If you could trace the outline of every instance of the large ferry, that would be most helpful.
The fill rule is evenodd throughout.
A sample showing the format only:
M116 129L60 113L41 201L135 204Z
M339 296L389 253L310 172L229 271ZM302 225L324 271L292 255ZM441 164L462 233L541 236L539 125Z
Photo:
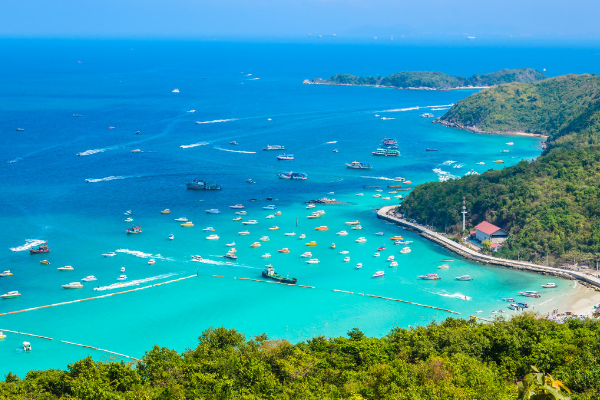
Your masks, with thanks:
M373 155L378 156L400 156L400 151L391 149L383 148L378 148L376 151L372 152Z
M285 147L281 145L268 145L267 147L263 147L264 152L265 151L274 150L285 150Z
M265 269L262 273L262 276L265 278L271 279L281 283L296 284L297 280L296 278L292 278L280 276L281 275L276 274L274 269L271 265L267 265Z
M351 162L353 163L346 163L347 168L354 169L370 169L372 168L371 164L367 163L360 162L356 161Z
M294 156L291 154L281 154L277 156L277 160L294 160Z
M277 175L281 179L303 180L307 180L307 174L303 173L291 172L287 172L289 173L281 173Z
M32 248L29 249L30 253L30 254L45 253L49 252L50 251L47 241L42 244L39 245L36 249Z
M223 188L219 185L215 183L217 182L211 181L206 181L194 179L191 183L185 183L188 189L201 190L220 190Z

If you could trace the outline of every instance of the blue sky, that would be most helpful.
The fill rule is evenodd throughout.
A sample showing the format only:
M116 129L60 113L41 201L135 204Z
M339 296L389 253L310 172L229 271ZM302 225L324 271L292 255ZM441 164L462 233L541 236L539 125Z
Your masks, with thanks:
M278 37L300 38L317 37L344 39L377 37L382 40L390 38L431 36L574 37L587 37L600 38L600 25L597 21L600 11L600 1L564 0L307 0L48 0L0 0L0 37L60 37L161 38Z

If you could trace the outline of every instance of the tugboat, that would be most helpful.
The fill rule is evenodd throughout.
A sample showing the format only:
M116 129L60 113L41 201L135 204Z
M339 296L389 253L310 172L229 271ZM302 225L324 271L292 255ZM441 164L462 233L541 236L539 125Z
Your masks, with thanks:
M139 225L131 228L127 228L126 231L127 234L135 234L142 233L141 227Z
M42 244L39 245L37 249L31 248L29 249L30 253L31 254L44 253L48 253L50 250L48 246L48 242L47 241Z
M265 278L271 279L276 281L280 283L294 284L298 283L296 278L283 277L275 273L275 271L273 267L269 264L265 268L262 273L262 276Z
M200 190L220 190L223 188L219 185L215 183L217 182L211 181L206 181L194 179L191 183L185 183L187 189Z

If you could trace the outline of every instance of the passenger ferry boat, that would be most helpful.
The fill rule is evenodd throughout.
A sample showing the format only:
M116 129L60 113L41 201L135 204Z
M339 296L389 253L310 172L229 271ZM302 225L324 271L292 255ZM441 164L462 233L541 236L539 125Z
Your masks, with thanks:
M373 278L377 278L382 277L386 274L385 273L384 271L377 271L373 276Z
M373 155L378 156L400 156L400 151L396 150L389 149L383 148L378 148L376 151L372 152Z
M235 204L237 205L229 206L229 208L234 209L243 209L246 207L241 204Z
M287 154L277 155L277 160L294 160L294 158L293 154L285 155Z
M267 147L263 147L264 152L265 151L276 150L285 150L285 147L281 145L268 145Z
M438 280L442 278L437 275L438 274L429 274L425 275L420 275L417 277L423 280Z
M431 113L423 113L419 116L421 117L426 118L434 118L434 115Z
M210 214L218 214L221 212L217 209L209 209L204 211L207 213Z
M84 286L79 282L73 282L68 284L62 285L63 288L68 289L82 289Z
M528 297L539 298L542 296L535 291L525 291L524 292L520 292L518 293L522 296Z
M547 283L545 284L540 286L543 288L557 288L558 286L554 283Z
M127 234L135 234L142 233L141 227L139 225L131 228L127 228L126 231Z
M462 276L454 278L459 281L470 281L474 279L468 275L464 275Z
M281 179L301 180L307 180L307 174L303 173L291 172L287 172L289 173L281 173L277 176Z
M263 209L266 210L275 210L277 207L274 205L266 205L268 206L264 206Z
M372 169L372 168L371 164L367 163L360 162L356 161L352 161L354 162L344 164L350 169Z
M220 190L223 188L219 185L215 183L217 182L211 181L207 181L194 179L191 183L185 183L187 189L200 190Z
M297 283L297 279L295 278L284 277L277 274L272 266L270 264L265 267L265 270L263 270L262 275L264 278L271 279L280 283L295 284Z
M48 242L47 241L42 244L39 245L36 249L32 248L29 249L30 253L30 254L45 253L49 252L50 250L48 246Z

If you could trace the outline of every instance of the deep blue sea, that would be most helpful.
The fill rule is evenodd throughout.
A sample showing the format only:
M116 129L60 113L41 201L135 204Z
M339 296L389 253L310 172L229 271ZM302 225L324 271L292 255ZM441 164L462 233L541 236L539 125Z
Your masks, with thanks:
M0 341L0 373L11 371L23 375L31 369L61 368L88 355L104 361L110 354L61 343L60 339L106 349L139 358L155 344L181 350L194 347L201 332L209 326L234 327L249 337L262 333L296 342L318 335L338 336L357 326L369 335L382 336L396 326L418 326L454 315L441 311L364 296L357 293L386 296L453 310L465 317L475 314L488 318L493 310L507 309L502 297L514 297L519 290L536 290L546 277L466 262L405 230L376 219L374 208L399 202L386 186L401 176L416 184L509 166L542 153L539 138L481 135L442 127L419 115L425 111L440 117L451 104L475 92L471 90L444 92L399 90L376 88L302 85L302 80L342 73L383 75L403 70L437 70L462 76L516 67L546 68L547 75L598 71L598 50L589 48L450 46L444 47L203 42L55 40L3 40L0 47L0 147L0 271L11 270L11 277L0 277L0 292L21 291L21 298L0 301L0 314L148 286L198 273L198 277L115 296L0 316L0 328L52 337L53 341L13 334ZM266 263L310 289L236 279L259 279ZM306 201L328 196L348 204L316 207L326 213L318 220L307 219ZM402 157L375 157L370 154L386 136L398 139ZM224 190L207 192L186 190L184 183L196 178L218 181ZM257 225L242 226L228 206L241 203ZM412 241L410 254L401 254L389 237L399 234ZM262 151L262 146L282 144L295 161L277 161L278 152ZM28 246L45 239L50 243L50 254L29 255ZM308 181L284 181L276 174L290 171L308 173ZM60 287L90 275L99 278L76 291ZM143 231L140 235L126 235L126 210ZM349 170L343 164L354 161L373 163L370 171ZM236 241L237 263L223 259L229 241ZM274 203L281 215L269 220L263 206ZM441 281L420 281L417 274L440 273ZM128 279L121 288L112 287L124 266ZM306 264L300 253L311 251L320 264ZM354 231L343 222L358 219L364 230ZM453 258L450 270L437 270L443 258ZM183 228L174 218L187 217L196 226ZM453 277L469 273L476 280L458 283ZM249 246L266 234L271 240L254 249ZM214 227L219 240L206 240L208 226ZM363 185L380 186L382 198L373 197L375 189L363 189ZM32 342L33 352L21 352L23 340ZM395 255L399 267L389 268L388 255ZM557 280L563 293L568 290L569 282ZM387 246L379 258L373 256L378 246ZM371 278L378 269L386 272L385 278ZM190 261L193 254L202 255L204 263ZM71 264L75 270L62 272L56 268ZM350 262L344 262L341 250L349 250ZM101 254L116 250L117 256L105 259ZM205 209L218 208L222 214L206 214ZM304 246L308 240L317 240L317 247ZM315 231L320 224L330 227L326 232ZM349 236L335 235L345 228ZM290 254L277 253L286 246ZM548 299L530 301L534 306ZM248 228L249 236L237 235Z

